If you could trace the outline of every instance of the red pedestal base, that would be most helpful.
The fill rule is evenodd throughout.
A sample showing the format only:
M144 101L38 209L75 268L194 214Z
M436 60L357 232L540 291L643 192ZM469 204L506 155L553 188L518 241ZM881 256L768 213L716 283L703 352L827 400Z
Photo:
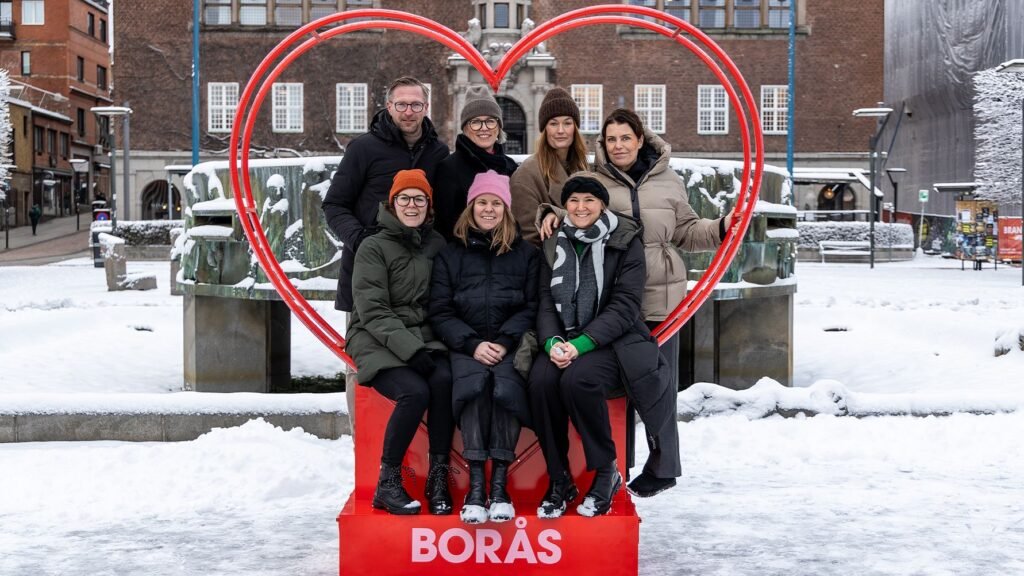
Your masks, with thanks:
M638 570L639 517L627 491L619 491L607 516L584 518L574 512L580 496L559 520L538 519L535 512L547 486L544 461L535 437L530 430L524 429L517 449L518 459L509 467L509 491L517 513L512 522L465 525L457 514L468 486L468 467L460 455L462 442L456 433L451 459L455 472L452 491L456 512L448 517L427 514L423 494L427 468L427 429L422 424L403 464L415 470L415 477L406 479L406 488L412 496L420 499L424 512L414 516L393 516L370 506L377 479L384 431L394 405L372 390L361 386L356 392L355 489L338 517L340 541L340 573L381 576L397 574L497 575L586 573L636 575ZM609 400L610 417L618 453L619 470L625 478L625 399ZM574 479L582 494L589 487L593 472L584 471L584 459L579 437L572 431L570 454Z

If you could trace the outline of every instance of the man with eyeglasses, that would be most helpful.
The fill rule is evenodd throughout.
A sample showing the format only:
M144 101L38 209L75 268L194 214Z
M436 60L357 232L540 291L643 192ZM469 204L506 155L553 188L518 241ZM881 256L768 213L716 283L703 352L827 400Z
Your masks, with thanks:
M379 203L387 200L394 176L401 170L422 169L433 184L437 166L448 154L448 146L441 141L427 114L429 110L429 91L423 83L412 77L400 77L388 88L386 108L377 112L372 119L368 132L357 137L348 144L322 204L328 225L344 244L335 308L347 312L352 312L351 276L355 253L361 241L376 232Z
M434 228L449 240L453 239L453 231L455 223L466 206L468 191L476 175L491 170L508 177L518 168L516 162L506 155L503 148L502 110L487 86L472 86L467 91L460 116L461 133L456 138L455 151L438 166L434 194L436 219Z

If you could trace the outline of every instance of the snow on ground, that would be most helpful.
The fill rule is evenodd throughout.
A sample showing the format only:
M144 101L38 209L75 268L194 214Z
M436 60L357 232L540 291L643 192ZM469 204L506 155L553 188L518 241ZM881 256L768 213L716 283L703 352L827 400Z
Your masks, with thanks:
M795 386L808 386L821 379L836 379L852 391L887 393L923 393L957 391L970 395L979 392L1009 392L1024 395L1024 353L1017 349L1002 357L994 357L995 340L1005 331L1024 334L1024 295L1020 268L1003 267L961 271L959 261L920 256L915 261L878 265L871 271L864 265L798 263L798 292L795 298L794 353Z
M183 381L183 323L182 297L169 295L169 264L165 262L129 262L127 271L157 274L157 290L107 292L103 270L94 268L91 259L79 258L48 266L0 268L0 323L6 335L0 342L0 393L111 393L118 392L161 393L181 391ZM293 326L292 373L297 376L318 375L332 376L342 370L342 363L295 319ZM313 302L319 312L343 331L344 315L334 311L331 302Z
M1019 479L1024 476L1024 412L989 416L854 418L831 417L750 420L741 416L707 418L680 425L684 475L679 486L652 499L636 501L641 518L640 573L646 575L879 575L883 574L956 575L1014 574L1024 572L1024 501ZM0 445L0 527L0 574L181 575L325 575L337 573L337 527L334 519L352 487L352 439L320 440L296 431L284 432L259 420L237 428L216 430L190 443L61 443ZM637 462L647 457L641 442Z

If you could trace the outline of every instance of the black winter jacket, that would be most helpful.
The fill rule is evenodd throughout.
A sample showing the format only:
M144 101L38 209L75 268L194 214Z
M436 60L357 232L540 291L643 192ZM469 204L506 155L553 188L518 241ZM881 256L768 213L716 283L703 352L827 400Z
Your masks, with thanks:
M435 178L431 181L434 185L435 213L435 230L442 234L449 241L453 239L453 227L466 206L468 191L476 175L491 169L502 175L511 176L518 166L516 162L504 154L503 147L495 143L493 155L478 147L464 134L457 135L455 151L438 165Z
M661 431L670 419L674 421L676 410L676 391L671 389L668 365L644 321L641 313L646 273L646 262L639 227L633 218L617 213L619 224L606 245L605 252L603 287L597 314L582 330L601 348L611 346L620 367L619 376L627 394L648 430ZM554 336L568 337L555 306L550 288L557 236L551 236L543 243L543 263L540 269L540 303L537 322L538 342L542 343Z
M437 165L448 156L448 148L439 138L429 118L423 118L423 135L411 149L408 145L386 109L378 112L371 121L369 131L351 141L347 147L322 204L327 222L334 234L344 243L335 306L337 310L352 311L351 276L355 252L361 241L376 231L378 206L386 201L395 175L399 170L418 168L425 170L429 181L433 184Z
M454 414L458 417L465 405L484 391L489 376L494 378L493 399L529 426L529 407L524 380L513 367L514 354L523 334L534 327L538 303L538 274L540 254L534 246L518 237L509 252L499 255L490 247L491 237L479 231L469 230L467 246L458 240L451 242L434 260L429 314L435 335L449 348L452 368ZM486 366L473 358L476 347L484 341L500 344L508 350L505 358L495 366Z

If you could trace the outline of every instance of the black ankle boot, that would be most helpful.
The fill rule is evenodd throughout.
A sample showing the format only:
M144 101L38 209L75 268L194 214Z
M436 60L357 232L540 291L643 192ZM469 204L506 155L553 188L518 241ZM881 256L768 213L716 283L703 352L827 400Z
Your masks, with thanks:
M419 513L421 504L410 496L403 487L402 467L382 463L378 482L372 503L373 508L383 509L392 514L401 515L411 515Z
M515 515L514 508L510 497L507 491L507 478L508 462L499 460L492 460L492 470L490 486L490 506L488 511L489 519L494 522L504 522L512 519Z
M434 515L448 515L452 513L453 505L449 487L450 470L448 454L430 454L430 465L425 488L425 497L428 504L429 512Z
M460 516L462 521L469 524L478 524L487 521L487 497L485 485L486 480L485 476L484 461L469 461L469 468L470 472L469 487Z
M603 515L609 510L613 498L622 485L622 479L614 461L597 469L592 483L582 503L577 507L577 511L580 515L589 517Z
M538 517L551 519L561 517L566 509L567 505L578 497L579 492L568 473L563 473L550 479L548 488L537 511Z

